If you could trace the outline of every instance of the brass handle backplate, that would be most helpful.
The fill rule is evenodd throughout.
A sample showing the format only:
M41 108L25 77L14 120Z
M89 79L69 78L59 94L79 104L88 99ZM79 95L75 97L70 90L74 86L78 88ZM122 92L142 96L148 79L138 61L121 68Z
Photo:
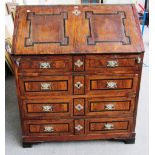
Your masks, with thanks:
M112 89L117 88L117 83L115 82L109 81L111 82L107 82L107 88L111 88Z
M52 126L45 126L44 128L44 132L53 132L54 131L54 127Z
M104 124L104 128L105 130L109 130L114 129L114 125L111 123L106 123L108 124Z
M114 104L106 104L105 106L105 110L113 110L114 108Z
M41 83L41 90L50 90L51 88L51 83Z
M75 129L78 131L82 130L83 129L83 125L82 127L79 123L76 127L75 125Z
M81 67L83 64L83 60L82 62L79 58L74 64L79 67Z
M80 104L78 104L74 107L79 111L80 111L84 109L84 107Z
M54 110L53 109L53 107L48 105L44 105L46 106L42 106L42 111L47 112Z
M49 62L40 62L40 68L47 69L47 68L51 68L51 66Z
M119 66L118 65L118 61L113 61L115 60L111 61L107 61L107 67L111 67L111 68Z
M78 89L79 89L84 86L83 85L80 81L79 81L75 83L75 87Z

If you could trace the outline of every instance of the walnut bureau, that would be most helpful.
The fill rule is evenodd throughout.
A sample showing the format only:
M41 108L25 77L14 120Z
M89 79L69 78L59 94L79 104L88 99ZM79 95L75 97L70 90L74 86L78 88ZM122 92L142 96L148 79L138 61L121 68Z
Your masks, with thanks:
M29 147L34 143L53 141L93 140L98 139L110 139L123 141L130 144L135 142L135 130L137 109L144 50L136 9L134 5L76 5L62 6L17 6L13 39L13 46L11 55L14 63L18 101L21 120L23 147Z

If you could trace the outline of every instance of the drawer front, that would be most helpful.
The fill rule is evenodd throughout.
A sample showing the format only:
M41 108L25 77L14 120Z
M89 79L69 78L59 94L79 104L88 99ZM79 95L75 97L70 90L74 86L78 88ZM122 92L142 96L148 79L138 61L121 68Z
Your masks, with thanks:
M41 56L34 56L28 57L24 56L26 57L19 57L18 60L19 72L34 72L32 73L41 72L48 72L46 73L53 72L68 72L72 71L72 57L70 56L47 56L49 57L44 56L40 57Z
M22 95L55 95L66 95L71 94L72 90L72 77L70 76L42 76L38 77L20 77L19 81Z
M57 135L64 135L73 134L73 121L71 120L27 120L29 121L25 121L25 128L27 135L38 136L45 136L50 135L48 136Z
M86 58L86 70L88 71L92 71L106 73L134 73L138 71L139 71L140 67L142 63L142 56L140 55L87 55Z
M129 132L131 131L132 119L130 118L98 118L96 119L87 119L86 122L86 133L89 134L105 133L116 132Z
M52 120L55 116L55 118L63 116L63 117L68 116L70 116L72 112L72 99L40 99L36 99L34 100L24 100L22 103L23 112L23 116L27 118L36 118L40 117L42 120L45 117L52 118Z
M86 99L86 115L93 116L98 116L102 115L108 117L114 116L117 117L121 117L123 115L129 115L127 116L133 115L135 108L136 104L134 96L133 98L123 97L111 97L109 98L90 98Z
M135 93L137 89L138 79L138 74L134 74L136 75L120 75L122 76L116 75L105 76L103 75L90 75L86 77L86 93L89 94L102 94L106 96L113 96L115 93L115 96L121 96L125 95L125 94L130 92Z

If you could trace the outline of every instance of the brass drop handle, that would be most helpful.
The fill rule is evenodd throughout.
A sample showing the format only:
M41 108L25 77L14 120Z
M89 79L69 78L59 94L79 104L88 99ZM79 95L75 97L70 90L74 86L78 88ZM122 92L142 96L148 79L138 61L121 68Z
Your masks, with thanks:
M44 132L53 132L54 131L54 127L52 126L45 126L44 128Z
M42 111L47 112L53 111L53 106L48 105L44 105L43 107L42 105Z
M40 68L44 69L51 68L51 66L49 62L40 62Z
M108 88L112 89L117 88L117 83L112 81L108 82L107 83L107 88Z
M112 61L107 61L107 67L109 67L113 68L118 66L118 64L119 66L118 61L110 60Z
M50 90L51 88L51 83L41 83L41 90Z
M115 109L114 104L106 104L105 106L105 110L111 110Z
M75 129L78 131L82 130L83 129L83 125L82 127L79 123L76 127L75 125Z
M79 111L83 110L84 108L81 104L77 104L75 107L75 109L77 109Z
M111 123L108 123L104 124L104 129L106 130L110 130L114 129L114 125Z
M79 89L84 86L83 85L80 81L79 81L75 83L75 87L78 89Z

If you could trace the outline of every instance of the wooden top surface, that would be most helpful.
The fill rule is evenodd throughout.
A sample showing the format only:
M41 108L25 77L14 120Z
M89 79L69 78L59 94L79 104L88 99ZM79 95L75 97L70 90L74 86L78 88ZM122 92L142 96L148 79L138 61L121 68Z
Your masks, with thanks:
M138 18L135 7L134 5L62 5L56 6L18 6L16 11L15 26L14 30L13 43L12 54L27 54L25 55L34 54L75 54L100 53L134 53L143 52L144 50Z

